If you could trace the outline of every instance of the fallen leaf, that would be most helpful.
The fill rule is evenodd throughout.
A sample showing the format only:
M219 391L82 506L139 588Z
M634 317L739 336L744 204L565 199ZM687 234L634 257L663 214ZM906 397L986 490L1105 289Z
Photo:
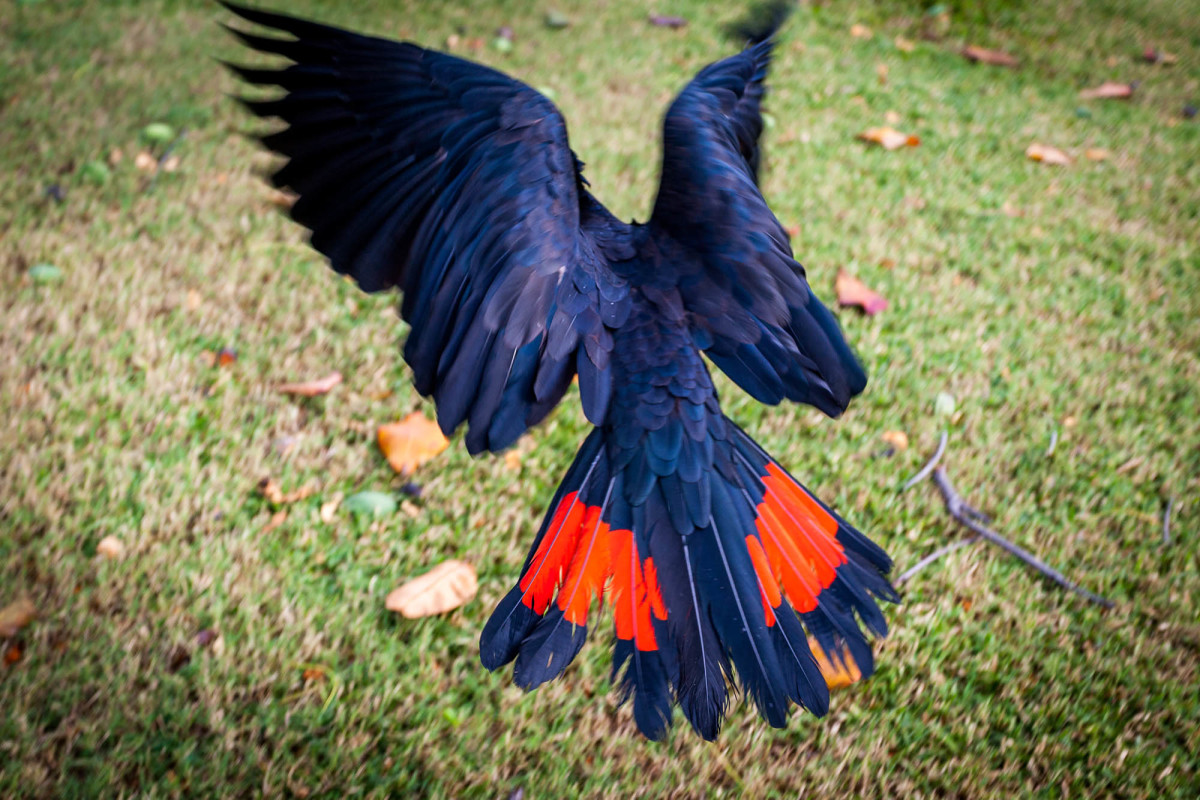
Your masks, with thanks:
M449 443L437 423L429 419L419 412L413 412L400 422L383 425L379 427L377 435L379 447L394 470L403 475L411 474L421 465L446 449Z
M184 306L186 311L192 312L200 307L202 300L201 295L195 289L190 289L186 291Z
M262 530L262 533L268 533L274 530L280 526L286 521L288 514L287 510L281 509L274 513Z
M799 223L791 225L785 227L785 233L791 238L795 238L799 236L802 230L802 229Z
M209 647L218 638L219 634L215 631L211 629L206 628L199 631L196 636L196 640L197 646L203 649Z
M955 396L947 392L940 392L935 396L934 403L934 410L936 415L941 416L950 416L956 411L956 401Z
M10 667L20 661L23 655L22 649L18 645L13 645L5 650L3 661L6 667Z
M388 594L385 603L386 609L399 613L407 618L419 618L444 613L463 605L473 597L477 590L476 572L472 565L460 560L447 560L426 573L406 583Z
M224 348L216 355L216 364L221 367L229 366L237 361L237 351L229 348Z
M157 160L153 155L146 151L141 151L135 157L134 164L139 171L150 172L157 170Z
M908 448L909 442L907 435L903 431L893 430L883 432L882 439L897 451L902 451Z
M322 395L329 392L342 381L343 377L340 372L335 371L322 378L310 381L286 383L277 387L277 391L282 393L310 397Z
M520 453L515 450L509 450L504 457L504 463L507 469L514 471L520 471L522 462Z
M451 34L446 38L445 46L447 50L453 50L457 48L461 41L459 34Z
M1125 99L1131 97L1134 91L1134 84L1107 81L1098 86L1080 91L1079 95L1080 99Z
M110 535L101 539L97 546L96 550L97 554L107 559L114 560L122 558L125 553L125 548L121 540L114 536Z
M897 36L894 41L895 47L899 50L906 53L911 53L915 48L915 43L912 41L900 36Z
M381 516L394 514L397 508L397 501L389 494L372 491L363 491L344 499L343 506L353 514L369 514L375 516Z
M902 133L889 126L881 126L869 129L857 135L858 139L872 143L878 144L888 150L893 150L906 146L916 146L920 143L919 137Z
M1146 47L1143 52L1143 58L1146 62L1167 65L1171 65L1176 63L1178 59L1176 55L1162 51L1152 47Z
M326 680L326 674L323 668L316 667L314 668L306 668L302 674L302 679L306 682L314 682Z
M900 122L902 118L901 114L894 110L890 110L884 113L884 121L889 125L894 125Z
M973 62L1013 68L1019 66L1019 60L1006 52L984 48L973 45L968 45L962 50L962 56Z
M857 665L850 656L848 652L844 652L836 664L832 663L814 637L808 637L808 645L825 680L829 689L836 689L848 687L861 679L861 672Z
M850 35L855 38L866 39L870 38L872 36L872 32L870 28L859 23L855 23L850 28Z
M839 304L843 306L860 306L868 316L873 315L885 309L889 302L883 297L870 289L858 279L843 269L839 269L835 284L835 290Z
M673 29L680 29L684 27L688 24L686 19L680 16L661 15L652 13L649 17L650 24L660 27L665 27Z
M27 597L22 597L0 610L0 638L10 638L16 635L19 630L33 621L36 617L36 610L31 600Z
M1025 152L1026 157L1033 161L1051 165L1066 166L1072 163L1071 157L1063 151L1055 147L1036 143L1030 145Z
M321 505L319 511L319 517L321 521L327 524L331 523L338 508L341 504L343 497L342 493L338 492L329 500Z
M285 493L277 482L272 477L266 477L259 482L258 487L261 494L272 504L279 505L292 503L305 499L315 493L315 489L310 485L306 485L291 492Z
M180 162L180 158L174 154L164 159L161 166L162 170L167 173L172 173L178 170Z
M876 70L877 76L881 85L886 85L888 81L889 69L888 64L881 62L876 64Z
M26 273L28 278L34 283L42 284L56 282L62 278L62 272L60 268L51 264L43 263L31 266Z
M1102 161L1106 160L1110 157L1110 153L1108 150L1101 148L1088 148L1084 154L1087 159L1093 161Z

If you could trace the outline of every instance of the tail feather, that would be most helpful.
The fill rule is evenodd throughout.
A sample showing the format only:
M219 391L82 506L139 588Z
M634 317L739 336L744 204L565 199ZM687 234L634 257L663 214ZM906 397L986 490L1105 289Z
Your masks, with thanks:
M684 476L667 468L694 455L670 433L640 443L616 431L594 432L585 443L558 492L523 569L521 578L485 627L480 645L484 662L491 670L516 658L515 681L528 690L563 673L586 639L589 608L608 591L615 629L613 677L641 732L650 739L662 739L669 727L675 702L700 736L714 740L724 719L734 668L742 686L769 725L784 727L791 702L821 716L829 710L829 692L807 642L810 635L834 663L854 662L864 677L873 672L872 650L862 629L885 636L887 625L876 601L898 599L886 577L892 563L885 553L821 503L736 426L729 422L704 444L713 462ZM655 447L653 459L630 449ZM697 521L696 505L702 502L708 513Z

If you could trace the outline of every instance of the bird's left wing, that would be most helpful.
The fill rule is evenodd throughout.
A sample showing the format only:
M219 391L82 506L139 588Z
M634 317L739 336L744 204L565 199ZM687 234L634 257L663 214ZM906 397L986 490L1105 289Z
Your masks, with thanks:
M265 37L231 29L246 45L293 62L280 70L230 66L248 83L282 87L287 93L275 99L243 101L258 116L282 118L288 127L261 138L265 145L289 159L272 180L298 193L291 217L312 231L312 245L369 293L397 286L404 294L400 312L412 327L403 351L419 391L436 399L439 423L447 435L466 421L469 451L501 450L549 413L578 371L584 411L594 424L602 423L608 404L611 333L629 313L628 286L613 274L592 236L617 223L587 192L560 113L545 96L498 71L415 45L364 36L304 20L225 4L235 14L293 38Z
M764 85L774 40L770 38L703 69L673 102L664 121L664 152L660 188L649 224L651 235L674 272L664 277L679 294L697 343L722 370L759 401L774 404L786 398L810 404L835 416L865 387L866 375L845 342L834 317L810 291L803 268L794 259L786 233L766 203L757 185Z

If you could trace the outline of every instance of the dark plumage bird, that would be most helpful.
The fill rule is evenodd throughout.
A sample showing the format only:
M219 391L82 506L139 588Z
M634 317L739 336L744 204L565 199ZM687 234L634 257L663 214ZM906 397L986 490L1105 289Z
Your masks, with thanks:
M877 599L894 600L888 556L807 490L722 412L702 353L752 396L769 405L790 399L838 416L867 381L833 317L812 293L784 232L757 188L763 88L774 41L771 36L699 71L665 115L661 184L650 220L644 224L619 222L591 195L558 110L546 97L500 72L447 54L253 9L228 6L239 17L288 35L283 38L233 31L248 46L292 61L281 69L232 67L246 82L283 88L278 99L243 101L253 113L288 123L262 143L289 159L272 180L298 194L291 217L311 231L311 244L368 293L398 287L411 332L403 349L418 390L436 401L439 424L448 435L465 423L469 452L501 451L549 414L577 374L584 413L594 424L550 505L518 581L482 630L481 659L490 670L515 660L514 681L529 690L561 674L584 644L593 605L607 593L615 624L614 672L642 733L654 740L665 735L675 703L704 739L718 735L733 672L771 726L784 726L791 702L820 715L828 709L828 690L809 650L805 630L833 657L849 657L869 675L873 656L858 621L879 637L887 632Z

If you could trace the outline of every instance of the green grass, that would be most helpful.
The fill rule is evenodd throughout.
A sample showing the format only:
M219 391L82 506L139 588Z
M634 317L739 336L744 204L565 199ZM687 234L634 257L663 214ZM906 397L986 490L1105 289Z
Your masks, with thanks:
M520 443L521 472L453 447L415 476L425 491L386 521L320 520L318 508L335 493L402 486L373 446L374 427L423 406L398 355L394 298L362 296L332 275L269 201L259 176L271 162L237 134L253 125L224 95L237 87L212 59L244 57L214 23L226 15L207 3L10 2L0 18L0 548L0 606L28 594L41 616L9 643L21 659L0 669L0 796L509 796L736 796L1195 797L1200 786L1199 616L1200 362L1200 127L1179 112L1200 99L1200 20L1183 2L1004 3L985 13L969 2L942 42L921 41L921 4L827 4L795 13L774 66L765 191L825 299L841 266L887 295L892 305L876 318L840 314L873 379L865 395L837 422L800 407L762 408L722 380L726 411L906 567L963 532L950 523L931 485L897 493L949 427L948 467L961 491L995 516L995 528L1118 605L1106 613L1046 583L1000 552L979 546L956 551L910 581L871 681L837 693L825 720L798 715L780 732L739 706L716 744L701 743L679 719L668 742L645 743L610 688L608 632L599 632L564 678L528 696L478 663L477 632L516 576L540 515L586 428L574 396ZM300 4L306 14L439 47L457 30L487 39L503 23L517 32L511 54L486 48L476 56L556 95L598 196L622 217L646 218L655 187L661 110L699 66L735 49L719 32L735 13L675 0L655 7L692 20L682 33L648 26L643 4L560 2L575 24L560 33L542 28L543 8L522 4ZM407 622L383 610L387 590L453 555L477 565L481 591L466 607L439 618ZM151 187L132 164L143 126L157 120L188 129L178 169ZM262 476L319 490L268 532L272 509L254 490ZM921 146L888 154L853 139L892 109ZM1072 151L1103 146L1113 157L1054 169L1024 160L1023 149L1036 140ZM325 398L294 402L272 386L338 369L348 380ZM965 42L1007 48L1024 60L1017 72L969 65L956 54ZM1109 78L1143 81L1132 102L1080 102L1077 90ZM120 147L125 157L103 185L87 181L79 167ZM1180 56L1174 66L1145 65L1136 57L1149 44ZM43 261L62 269L62 281L35 285L26 272ZM124 560L97 558L96 544L110 534L125 542ZM913 447L884 458L883 432L905 430ZM237 364L213 369L201 353L236 347ZM1173 497L1173 544L1161 545L1160 513ZM938 391L958 399L951 419L933 413ZM849 36L856 20L875 31L868 41ZM67 193L61 206L43 195L55 183ZM918 41L911 54L895 48L897 34ZM221 636L205 648L195 638L206 628Z

